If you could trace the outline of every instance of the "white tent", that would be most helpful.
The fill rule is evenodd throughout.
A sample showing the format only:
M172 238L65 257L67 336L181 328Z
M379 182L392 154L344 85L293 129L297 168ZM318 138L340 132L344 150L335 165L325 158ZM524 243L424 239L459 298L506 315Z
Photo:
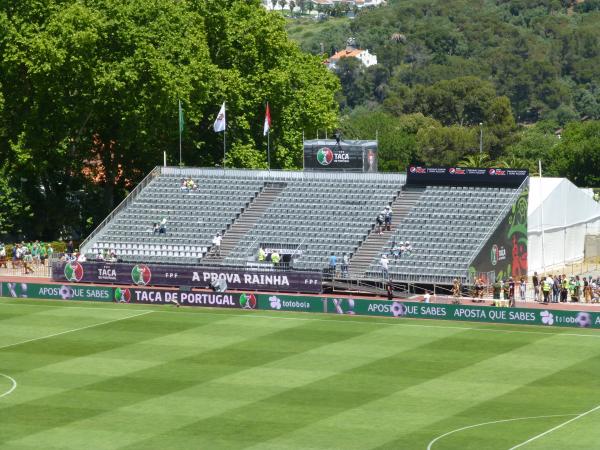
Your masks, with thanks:
M535 271L542 272L548 269L559 268L576 261L580 261L584 256L585 234L596 233L600 231L600 204L592 199L589 194L564 178L548 178L530 177L528 213L528 271L531 275Z

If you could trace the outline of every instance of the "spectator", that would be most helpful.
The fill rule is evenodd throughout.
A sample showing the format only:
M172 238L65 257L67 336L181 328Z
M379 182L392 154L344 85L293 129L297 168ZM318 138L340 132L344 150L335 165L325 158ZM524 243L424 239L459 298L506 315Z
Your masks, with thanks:
M583 291L583 295L585 304L586 303L591 303L592 299L592 294L593 296L591 285L588 281L584 279L583 286L584 284Z
M105 259L101 251L99 251L96 257L96 261L104 261Z
M153 234L158 234L159 232L160 227L159 227L158 223L153 223L152 230Z
M48 244L47 247L47 256L49 259L52 258L54 251L51 244Z
M343 253L342 260L341 270L343 279L344 278L348 278L348 277L349 257L348 257L347 253Z
M3 243L0 243L0 268L3 267L8 269L7 262L7 256L6 249Z
M379 213L376 219L376 220L378 227L378 233L379 235L383 234L383 229L385 217L383 210L381 213Z
M220 256L221 255L220 250L221 245L222 237L219 232L217 232L212 241L212 243L214 247L214 253L216 256Z
M387 231L391 231L392 215L392 211L391 206L387 206L384 210L384 219L385 227Z
M113 263L118 261L117 255L113 249L111 249L110 252L109 256L107 259L108 262L112 262Z
M452 293L453 297L453 301L452 303L456 304L460 304L461 289L461 285L459 280L455 278L453 281Z
M87 259L83 253L79 253L79 250L77 250L77 259L75 259L79 262L86 262L87 260Z
M411 256L413 250L411 245L409 241L406 241L404 245L404 252L402 252L406 254L406 256Z
M501 283L499 280L496 280L493 284L492 286L493 290L493 299L496 300L500 300L500 296L502 288Z
M543 281L542 284L543 299L543 303L546 304L548 303L550 294L553 284L553 280L549 274Z
M337 259L336 255L333 253L332 252L329 258L329 273L331 277L335 277L336 273Z
M526 300L526 277L521 275L519 287L520 296L520 300L523 302L527 301Z
M70 240L67 245L66 248L66 252L69 257L73 254L74 249L74 245L72 240Z
M25 272L24 273L26 274L35 272L34 271L32 267L33 259L33 258L29 250L26 250L23 256L23 267Z
M261 246L260 245L258 252L258 261L260 262L264 262L266 258L266 253L263 247Z
M167 218L165 217L164 216L160 223L159 230L159 234L166 234L166 228Z
M281 259L280 255L276 249L271 253L271 262L272 262L274 266L278 266L280 263L280 259Z
M540 283L537 272L534 272L534 274L532 277L532 282L534 289L534 301L539 301L540 299Z
M509 287L509 307L514 307L516 306L515 299L515 283L512 277L511 278L510 276L508 285Z
M422 302L429 303L430 303L430 297L431 299L430 291L426 290L425 293L424 297L422 301Z
M383 278L388 278L389 271L388 273L389 261L387 255L383 254L381 257L380 262L380 264L382 268L382 274Z
M188 190L187 182L185 178L183 178L181 179L180 190L185 192L189 191Z
M391 253L395 260L399 259L401 256L401 247L394 241L392 245L391 252Z
M387 298L389 300L393 300L393 289L392 280L390 279L387 284L386 286Z
M48 256L47 249L46 245L42 242L40 245L40 260L43 265L45 265L45 262Z
M553 278L552 295L552 299L553 303L558 303L560 298L560 277L556 274Z
M561 277L561 285L560 298L560 302L567 302L568 298L569 283L567 278L565 274L564 273Z

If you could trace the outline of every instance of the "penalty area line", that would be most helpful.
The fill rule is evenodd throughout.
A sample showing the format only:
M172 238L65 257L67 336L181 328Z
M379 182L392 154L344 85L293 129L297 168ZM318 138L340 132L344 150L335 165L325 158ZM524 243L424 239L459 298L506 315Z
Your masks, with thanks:
M579 419L600 409L600 405L597 406L566 421L556 426L525 441L510 448L509 450L514 450L522 447L536 440L557 430Z
M0 398L2 398L11 394L17 387L17 383L15 379L5 374L1 373L0 372L0 377L3 377L9 380L12 384L11 388L9 388L9 390L1 394L0 393Z
M474 428L481 427L488 425L517 421L538 419L545 418L565 417L570 416L574 416L577 414L563 414L561 415L551 415L535 416L505 419L498 420L485 422L467 426L456 429L443 434L433 439L427 446L427 450L431 450L434 444L440 440L450 435L466 430Z
M145 315L154 313L154 311L146 311L142 313L120 318L102 322L64 331L22 341L2 346L0 346L0 350L17 346L23 344L36 341L50 338L62 335L96 327L125 320Z

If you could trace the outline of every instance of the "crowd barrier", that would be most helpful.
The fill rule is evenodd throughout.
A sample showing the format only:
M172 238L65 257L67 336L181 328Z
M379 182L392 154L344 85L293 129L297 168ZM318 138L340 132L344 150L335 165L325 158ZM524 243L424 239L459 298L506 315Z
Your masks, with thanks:
M400 320L408 318L434 319L503 324L536 325L548 327L600 328L600 312L521 308L504 308L470 305L440 304L389 301L385 300L341 298L329 296L304 296L273 294L186 291L175 289L162 289L140 288L133 286L113 287L65 284L46 284L3 282L0 285L0 297L52 299L69 300L110 301L147 304L171 304L175 301L183 306L229 308L321 313L343 315L386 317Z

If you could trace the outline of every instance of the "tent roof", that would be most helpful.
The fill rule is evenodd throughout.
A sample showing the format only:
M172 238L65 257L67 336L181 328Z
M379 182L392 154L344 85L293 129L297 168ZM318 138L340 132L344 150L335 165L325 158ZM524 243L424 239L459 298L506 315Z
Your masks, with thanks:
M535 232L541 230L542 208L543 204L543 220L544 230L559 227L565 227L589 221L600 217L600 204L565 178L547 178L531 177L529 188L528 221L528 229Z

